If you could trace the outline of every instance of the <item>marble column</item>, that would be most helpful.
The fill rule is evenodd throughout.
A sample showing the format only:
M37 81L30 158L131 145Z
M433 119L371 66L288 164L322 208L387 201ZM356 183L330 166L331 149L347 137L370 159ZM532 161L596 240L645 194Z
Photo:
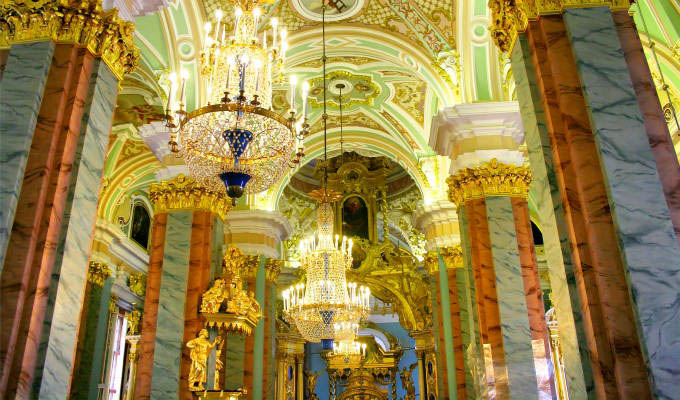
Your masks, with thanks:
M150 185L150 198L154 207L154 220L152 230L151 246L140 343L140 354L136 375L135 399L162 398L191 398L187 382L189 357L185 342L194 338L203 325L198 314L201 295L208 289L212 272L216 269L214 253L222 252L213 248L222 246L222 238L212 234L221 224L230 207L230 203L225 195L209 192L185 176L179 175L173 179Z
M448 154L452 161L452 176L448 179L450 200L456 203L463 242L463 256L470 259L470 282L473 282L479 345L472 348L476 358L489 365L493 375L484 377L498 398L537 399L539 391L534 352L534 344L541 346L542 362L546 362L549 344L537 267L530 227L527 198L530 175L528 168L522 166L524 159L519 147L523 139L520 119L516 104L508 103L491 103L483 105L465 104L443 110L438 116L430 142L441 154ZM554 386L540 389L554 398Z
M241 339L229 337L225 346L228 364L233 367L231 380L234 385L240 384L249 394L253 400L272 399L274 395L274 379L276 368L274 354L275 332L276 282L281 266L278 260L280 252L280 242L289 235L291 228L287 219L277 212L261 210L232 210L226 219L225 234L226 242L237 247L245 253L254 256L259 256L259 263L247 278L248 290L253 292L263 311L263 317L258 323L252 335Z
M91 239L104 160L119 80L106 63L86 51L71 45L57 45L52 54L52 63L48 59L39 62L51 71L46 84L38 80L29 84L22 81L21 76L36 67L23 67L13 59L12 54L43 52L55 47L52 43L13 45L0 89L0 96L4 102L20 96L24 102L29 94L21 94L12 87L34 88L44 84L46 96L38 104L38 123L33 131L23 130L24 140L36 145L29 153L19 147L21 140L2 143L3 153L12 155L2 167L17 166L11 179L3 179L2 190L6 203L2 205L3 212L11 213L2 226L11 228L8 236L1 233L0 253L7 248L13 249L13 257L5 260L1 278L2 298L11 299L2 311L2 349L3 357L0 393L5 398L49 395L61 398L68 396L75 351L80 308L83 301ZM23 106L2 104L1 110L13 110L14 116L0 116L3 128L19 134L20 128L7 125L18 117L25 121L33 118L14 111L28 110ZM22 69L16 79L10 77L16 67Z
M454 269L462 266L462 253L456 262L453 253L460 252L460 238L459 225L455 205L446 199L417 207L414 217L416 227L425 233L427 254L423 262L431 276L433 299L433 322L435 334L435 348L438 355L437 359L439 388L439 397L446 399L467 399L466 386L472 384L471 380L466 380L466 370L470 371L470 367L466 367L464 354L462 317L470 314L462 311L456 285L457 280ZM439 255L446 254L446 261Z
M625 13L629 2L620 2L614 12L608 7L572 8L555 15L544 15L519 27L513 34L497 36L502 49L511 52L513 69L524 75L524 89L518 91L529 138L542 145L530 147L551 188L559 238L566 268L572 268L580 315L573 318L587 348L580 351L590 356L588 364L582 363L584 372L591 371L593 381L587 387L589 398L673 398L680 390L678 359L680 350L674 338L680 326L680 315L674 312L680 287L677 265L680 249L677 232L680 225L678 194L679 176L677 159L669 155L667 125L657 123L661 111L658 103L650 99L651 80L631 22Z
M0 174L3 178L0 187L0 296L3 300L0 325L0 398L50 397L65 398L69 395L81 306L83 300L97 199L119 81L137 65L138 55L132 37L134 28L112 13L106 14L93 3L68 3L57 13L50 2L45 4L17 3L8 11L22 18L4 16L10 23L2 37L9 49L1 51L2 77L0 81ZM88 35L82 35L82 20L87 20ZM9 248L13 257L5 257Z
M71 398L97 399L105 357L106 340L109 316L108 309L112 286L111 271L106 264L90 261L80 325L79 334L71 393Z

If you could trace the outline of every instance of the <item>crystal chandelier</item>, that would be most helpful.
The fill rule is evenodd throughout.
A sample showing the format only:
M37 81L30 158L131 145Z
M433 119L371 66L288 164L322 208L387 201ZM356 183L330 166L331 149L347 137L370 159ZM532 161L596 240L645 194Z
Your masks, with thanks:
M333 348L326 357L329 359L341 360L345 364L350 365L348 364L356 365L364 359L366 355L366 343L360 343L352 339L353 340L343 340L333 343Z
M334 215L332 204L341 197L339 193L327 189L327 133L326 84L325 25L325 12L326 8L325 3L322 7L323 81L323 110L324 156L325 165L322 189L310 192L310 196L319 202L317 213L318 233L300 242L301 267L306 273L306 284L297 284L282 292L284 304L284 318L295 325L304 339L310 342L322 342L324 349L331 350L333 341L343 343L353 340L358 331L360 321L369 315L370 290L366 287L346 281L346 270L352 267L352 240L333 234Z
M287 46L285 29L278 30L276 18L271 20L272 38L269 44L267 29L259 35L258 30L261 13L258 3L264 0L232 0L235 6L233 31L227 27L221 10L216 10L214 26L207 22L205 29L207 36L200 60L202 78L207 82L207 102L191 112L184 111L186 76L182 76L179 99L179 108L175 113L177 121L173 118L172 94L168 101L168 125L171 129L170 148L184 160L191 175L201 184L212 191L225 192L234 202L244 194L261 192L272 186L290 167L294 167L304 155L300 142L307 132L306 114L308 85L302 85L302 116L296 120L295 102L296 82L295 77L290 77L291 93L289 116L278 114L271 109L272 86L281 80Z

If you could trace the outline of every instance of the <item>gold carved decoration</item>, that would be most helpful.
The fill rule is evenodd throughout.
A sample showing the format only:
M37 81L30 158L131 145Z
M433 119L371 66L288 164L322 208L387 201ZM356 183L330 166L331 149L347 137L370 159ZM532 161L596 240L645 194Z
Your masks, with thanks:
M102 10L101 0L42 0L38 1L26 0L0 0L0 49L8 49L12 44L45 41L50 40L57 43L68 43L87 48L90 53L101 58L108 65L119 80L136 68L139 61L139 52L133 41L134 24L118 18L118 10L114 9L106 12Z
M445 247L440 249L442 256L447 267L447 269L460 268L464 267L463 260L463 256L462 249L461 245L453 247Z
M139 325L141 317L141 312L137 310L133 310L133 311L126 313L126 317L128 324L128 335L139 335Z
M186 343L186 347L190 349L190 356L191 362L188 382L190 391L201 391L205 390L204 385L207 381L207 359L214 346L222 344L224 340L219 335L212 343L208 339L209 335L207 329L202 329L196 337ZM216 359L216 368L221 369L222 365L222 361L218 356Z
M488 4L490 9L492 22L489 28L489 32L499 48L503 52L511 51L519 33L526 30L530 20L536 20L542 15L551 15L562 14L565 9L572 8L609 7L613 11L629 10L630 6L630 0L490 0Z
M102 287L107 279L111 276L112 272L106 264L92 261L90 261L88 269L87 280L91 283Z
M411 364L408 368L405 366L399 371L402 385L406 391L406 395L404 396L404 400L415 400L415 384L413 380L412 374L418 364L416 363Z
M458 206L467 201L493 196L521 197L526 199L531 179L530 167L500 163L496 158L476 168L467 168L447 178L449 199Z
M119 299L119 296L115 294L111 294L109 302L109 310L112 314L117 312L117 307L118 309L117 303Z
M374 374L364 368L357 368L352 371L347 381L347 386L343 392L338 396L338 400L387 400L388 398L387 393L379 388L375 380Z
M213 284L202 296L200 311L205 318L207 326L211 327L215 326L229 332L250 335L254 327L262 315L260 305L255 299L252 291L248 292L243 288L242 273L253 269L253 264L258 265L252 260L258 257L245 255L237 247L231 246L224 257L222 275L215 280Z
M275 283L281 271L283 264L283 260L273 259L267 259L266 262L265 267L266 281L271 283Z
M430 307L431 287L428 275L418 269L418 263L406 249L400 248L394 248L391 242L385 242L373 244L363 239L356 239L354 244L357 254L361 254L363 259L360 266L347 272L348 280L362 283L370 288L372 295L386 303L391 303L399 317L400 322L405 329L411 331L422 331L432 326L432 313Z
M210 191L196 183L193 179L192 179L181 174L170 180L152 184L150 186L150 199L153 205L156 213L161 213L173 210L191 210L208 211L218 215L223 220L228 212L231 208L231 200L224 194Z
M432 251L426 253L424 257L423 264L426 269L428 273L432 275L438 272L439 262L439 257L437 251Z
M139 273L134 273L129 276L128 281L128 286L132 292L138 296L142 297L145 295L146 285L146 276L141 272Z

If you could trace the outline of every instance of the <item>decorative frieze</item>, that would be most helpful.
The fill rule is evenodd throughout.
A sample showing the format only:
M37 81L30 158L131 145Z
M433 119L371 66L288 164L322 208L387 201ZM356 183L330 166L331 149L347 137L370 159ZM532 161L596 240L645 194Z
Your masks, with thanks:
M224 220L226 215L232 207L229 197L222 193L213 192L201 186L192 179L181 174L172 179L155 183L150 185L150 199L154 207L155 213L162 213L174 210L184 210L207 211L214 213Z
M476 168L466 168L451 176L447 180L449 187L448 191L449 199L458 206L467 201L493 196L521 197L526 198L531 180L531 173L529 167L500 163L496 158Z
M112 272L106 264L94 261L90 261L88 269L87 280L91 283L102 287L107 279L111 276Z
M510 52L519 33L525 31L530 20L536 20L542 15L552 15L561 14L565 9L574 8L609 7L613 11L628 10L630 6L630 0L553 0L547 1L525 0L490 0L488 4L491 14L492 22L489 28L489 32L499 48L503 52Z
M139 52L133 41L134 24L120 19L116 9L104 12L102 8L101 0L78 1L74 0L46 0L40 1L22 0L0 2L0 49L6 49L16 43L47 41L72 44L87 48L94 55L102 58L119 80L136 68L139 61Z

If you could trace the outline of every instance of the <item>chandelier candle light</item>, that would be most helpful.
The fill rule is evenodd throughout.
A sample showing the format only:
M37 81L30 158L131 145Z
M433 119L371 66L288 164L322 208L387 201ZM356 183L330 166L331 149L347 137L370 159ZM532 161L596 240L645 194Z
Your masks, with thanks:
M237 199L244 194L261 192L272 186L289 168L298 165L304 154L300 143L310 128L306 121L307 85L303 85L302 96L303 112L298 116L295 107L296 78L291 76L291 107L287 116L278 114L271 109L272 86L282 80L287 45L285 28L279 31L277 19L271 19L271 30L258 31L262 12L258 5L261 0L232 0L235 6L233 31L229 30L221 10L215 11L215 24L205 23L206 38L200 60L201 74L207 83L207 102L191 112L184 111L187 74L182 73L178 108L173 104L175 83L172 78L167 108L167 124L171 132L169 145L171 150L183 158L192 176L209 190L226 193L235 205ZM271 46L268 45L268 33L272 35Z
M318 233L300 242L301 266L306 272L306 285L301 283L293 286L283 292L284 317L290 322L294 323L305 340L312 342L322 342L325 349L331 350L334 338L343 342L353 340L358 331L360 321L368 316L370 307L370 289L352 282L346 282L346 270L352 267L352 239L332 235L333 223L333 213L331 202L337 200L338 194L324 188L310 193L320 202L317 213Z

